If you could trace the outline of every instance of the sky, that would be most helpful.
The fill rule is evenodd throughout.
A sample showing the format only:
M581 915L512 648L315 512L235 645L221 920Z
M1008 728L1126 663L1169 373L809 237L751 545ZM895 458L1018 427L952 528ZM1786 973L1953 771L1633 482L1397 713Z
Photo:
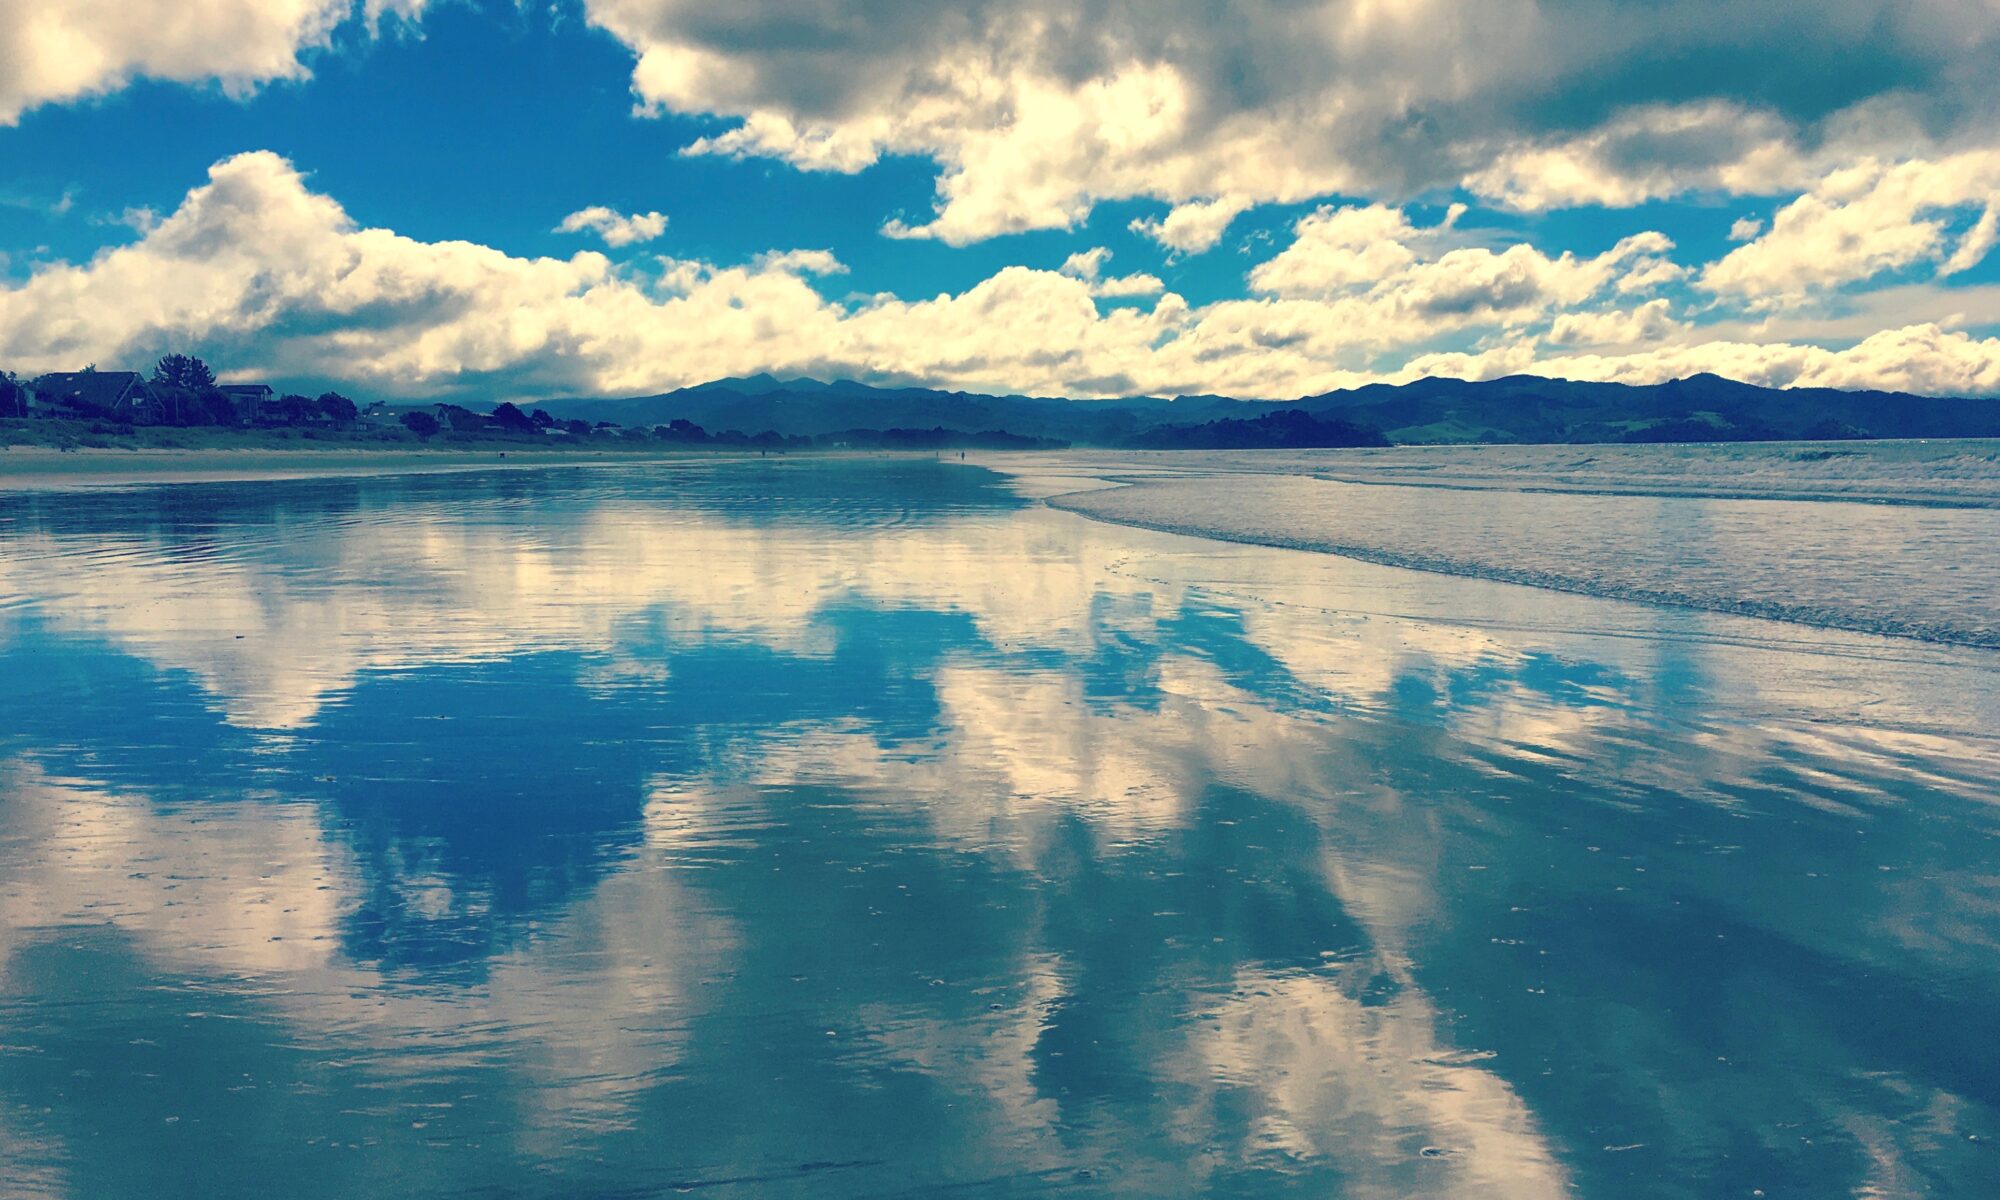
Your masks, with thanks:
M513 399L640 394L755 372L1043 395L1221 394L1282 399L1379 381L1520 374L1648 382L1708 371L1756 383L2000 395L2000 0L731 0L0 0L0 368L25 376L66 368L143 368L169 350L201 354L231 379L386 398Z

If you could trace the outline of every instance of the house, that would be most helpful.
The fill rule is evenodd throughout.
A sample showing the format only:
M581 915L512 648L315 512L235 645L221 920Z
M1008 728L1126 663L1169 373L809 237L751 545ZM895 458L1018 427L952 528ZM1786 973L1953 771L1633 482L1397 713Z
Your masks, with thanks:
M441 430L467 433L485 431L491 424L489 418L460 406L446 403L433 405L432 414L437 421Z
M16 418L30 416L31 402L31 395L27 388L6 375L0 373L0 418Z
M391 410L385 402L377 400L361 409L356 418L358 424L365 428L385 428L399 425L399 415Z
M229 400L238 420L247 423L253 423L261 419L269 419L275 415L277 395L269 385L258 383L222 385L218 390Z
M159 420L160 408L158 399L142 376L135 372L86 370L82 372L60 372L43 375L30 385L46 416L103 417L137 424L150 423Z

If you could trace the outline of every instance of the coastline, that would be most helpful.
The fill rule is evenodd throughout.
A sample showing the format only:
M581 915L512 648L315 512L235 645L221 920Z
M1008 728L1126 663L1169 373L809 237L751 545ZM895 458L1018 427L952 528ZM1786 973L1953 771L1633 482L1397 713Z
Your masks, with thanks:
M1024 493L1056 509L1106 523L1217 541L1320 553L1381 565L1642 604L1989 652L2000 648L2000 633L1986 600L1996 586L1989 560L1977 551L1994 537L1995 507L1976 502L1960 506L1869 503L1869 497L1750 499L1725 495L1637 496L1617 491L1545 491L1412 485L1400 480L1344 481L1283 468L1260 474L1228 460L1203 473L1197 461L1175 472L1118 470L1114 462L1079 464L1024 479ZM1872 587L1883 579L1908 579L1922 570L1929 587Z
M506 470L745 457L739 452L676 449L561 451L485 447L436 449L331 447L317 449L263 448L84 448L71 450L0 446L0 493L305 478Z

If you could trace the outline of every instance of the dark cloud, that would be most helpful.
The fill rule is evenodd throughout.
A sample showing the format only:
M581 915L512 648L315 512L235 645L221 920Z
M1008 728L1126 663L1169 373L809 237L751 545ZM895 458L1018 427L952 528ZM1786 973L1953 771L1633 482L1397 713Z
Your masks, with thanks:
M1941 142L1981 137L1996 94L1990 66L2000 12L1962 0L1832 1L1503 0L1472 6L1425 0L1389 5L1352 0L1253 0L1249 3L1007 0L758 2L728 6L686 6L666 0L588 0L593 17L640 51L702 60L710 68L667 78L641 70L639 89L668 107L733 115L768 114L884 150L932 154L948 167L939 235L953 240L1070 220L1060 205L1010 221L994 214L993 195L1030 178L1040 192L1062 192L1048 177L1068 172L1068 194L1082 199L1144 195L1177 201L1224 193L1290 201L1332 191L1400 198L1483 174L1510 155L1590 137L1626 118L1628 127L1590 157L1592 169L1634 178L1645 195L1714 183L1715 174L1778 139L1799 155L1890 129L1922 129ZM1091 94L1147 71L1165 71L1179 89L1140 114ZM1079 106L1074 120L1023 110L1021 84L1064 93ZM819 162L779 137L720 142L722 149ZM1630 123L1631 114L1707 110L1708 119ZM1207 163L1207 188L1189 160Z

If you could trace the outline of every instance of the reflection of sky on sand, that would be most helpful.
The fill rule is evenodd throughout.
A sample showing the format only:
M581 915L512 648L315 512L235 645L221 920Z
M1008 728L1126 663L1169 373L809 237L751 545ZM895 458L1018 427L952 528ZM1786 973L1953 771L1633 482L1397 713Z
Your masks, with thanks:
M545 1179L552 1194L739 1182L755 1194L862 1194L951 1183L998 1193L1049 1185L1098 1194L1701 1195L1789 1180L1884 1194L1968 1178L1996 1110L1986 1049L1999 886L1989 866L1995 675L1981 654L1827 635L1124 530L1010 502L978 473L950 468L884 481L855 466L612 485L607 479L275 488L216 522L130 528L74 499L22 516L0 547L0 670L28 683L5 702L0 815L0 1172L51 1195L161 1191L145 1163L182 1164L189 1194L461 1191ZM258 1124L231 1105L244 1078L260 1090ZM78 1069L127 1087L69 1084Z

